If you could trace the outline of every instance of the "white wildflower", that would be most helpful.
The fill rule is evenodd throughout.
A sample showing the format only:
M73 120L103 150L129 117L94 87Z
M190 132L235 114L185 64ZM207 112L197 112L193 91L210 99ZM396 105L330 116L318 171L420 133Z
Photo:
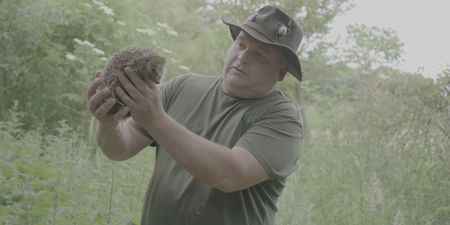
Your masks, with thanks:
M92 9L92 6L90 4L86 3L83 4L83 5L88 8L91 9Z
M158 27L162 28L170 35L174 36L178 36L178 32L177 32L171 27L167 24L165 23L158 22L156 23Z
M381 75L377 75L382 79L385 80L389 78L389 76L383 74L379 74Z
M82 44L89 47L93 48L96 46L94 44L86 40L82 43Z
M183 65L179 65L178 67L183 70L188 71L189 71L189 67Z
M96 46L94 44L86 40L82 41L76 38L73 39L77 44L93 48Z
M124 26L126 25L126 23L122 21L118 20L117 22L116 20L117 24Z
M174 53L170 50L166 49L162 49L162 51L166 53L170 54Z
M67 53L65 56L65 58L69 60L76 61L77 59L78 58L74 55L70 53Z
M109 60L105 57L101 57L100 60L104 61L108 61Z
M115 15L113 11L114 10L105 5L104 5L99 7L105 14L109 16L113 16Z
M178 34L176 31L172 30L167 30L167 32L168 34L173 36L177 36Z
M113 16L115 15L113 11L113 9L112 9L102 2L94 0L93 1L93 3L97 5L99 8L99 9L103 11L103 13L104 13L109 16Z
M78 44L80 44L82 41L80 39L74 38L73 40Z
M153 30L149 29L145 29L137 28L136 29L137 32L151 36L154 36L156 34Z
M105 52L99 49L95 48L93 48L94 53L95 53L99 55L105 55Z
M383 189L382 184L376 172L374 172L369 184L368 191L368 196L370 207L374 208L378 206L382 206L384 201L384 193Z
M165 23L157 22L156 24L160 27L165 29L168 30L172 30L172 29L169 25Z
M405 219L403 214L401 210L398 210L395 216L393 221L393 225L404 225L405 223Z
M99 1L93 0L92 2L97 5L101 6L105 4L104 3Z
M309 14L308 13L307 9L304 5L300 10L296 16L296 18L300 19L307 18L305 17Z
M202 13L214 11L214 7L210 4L207 4L209 5L199 7L196 11L195 9L195 13L199 14Z

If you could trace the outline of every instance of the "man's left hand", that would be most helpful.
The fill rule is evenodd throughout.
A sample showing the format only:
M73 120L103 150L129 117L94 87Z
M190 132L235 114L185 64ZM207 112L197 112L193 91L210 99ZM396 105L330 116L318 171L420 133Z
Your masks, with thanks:
M118 95L128 108L134 120L145 127L153 125L155 123L164 116L165 112L162 106L161 94L158 85L148 78L141 79L129 66L124 69L125 73L119 76L119 80L123 88L117 87L116 91Z

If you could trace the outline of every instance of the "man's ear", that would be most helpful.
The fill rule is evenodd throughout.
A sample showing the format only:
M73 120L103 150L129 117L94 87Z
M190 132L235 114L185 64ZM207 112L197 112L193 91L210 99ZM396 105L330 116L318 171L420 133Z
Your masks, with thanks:
M286 63L284 63L280 71L278 81L280 81L284 80L285 77L287 73L288 69L288 64Z

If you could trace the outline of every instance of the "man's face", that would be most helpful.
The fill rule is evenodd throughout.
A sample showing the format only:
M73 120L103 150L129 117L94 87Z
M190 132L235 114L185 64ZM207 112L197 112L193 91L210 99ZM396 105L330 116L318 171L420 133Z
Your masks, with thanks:
M252 37L244 32L240 32L238 36L227 52L224 65L224 78L222 83L222 87L225 92L234 96L244 98L253 98L265 96L273 89L277 82L283 79L287 70L287 66L285 58L277 48L261 42Z

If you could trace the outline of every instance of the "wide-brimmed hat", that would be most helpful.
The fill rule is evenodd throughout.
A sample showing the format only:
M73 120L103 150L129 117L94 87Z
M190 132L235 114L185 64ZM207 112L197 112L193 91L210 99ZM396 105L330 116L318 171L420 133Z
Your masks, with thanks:
M288 71L300 81L302 80L302 71L299 59L296 53L300 45L303 35L302 29L300 27L294 20L279 8L272 6L265 6L249 17L243 24L239 25L233 22L231 18L227 15L222 15L222 22L229 26L232 38L235 40L241 30L243 31L259 41L276 47L285 55L288 60Z

